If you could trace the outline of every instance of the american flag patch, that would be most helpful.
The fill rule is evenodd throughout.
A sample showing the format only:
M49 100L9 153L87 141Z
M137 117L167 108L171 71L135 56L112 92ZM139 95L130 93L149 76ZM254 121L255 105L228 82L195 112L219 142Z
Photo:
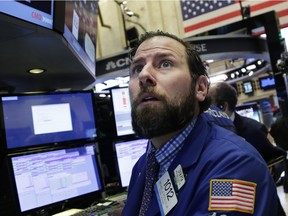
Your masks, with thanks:
M209 210L223 210L236 211L248 213L252 214L254 213L254 209L256 189L256 184L251 182L239 180L219 179L212 179L210 182Z

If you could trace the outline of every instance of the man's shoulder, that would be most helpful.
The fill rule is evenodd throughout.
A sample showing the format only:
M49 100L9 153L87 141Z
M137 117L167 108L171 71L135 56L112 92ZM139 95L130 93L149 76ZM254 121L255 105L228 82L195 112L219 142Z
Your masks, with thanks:
M265 125L252 118L250 118L237 114L234 116L238 116L235 119L234 124L235 122L235 127L236 127L238 131L239 126L240 127L246 130L247 129L249 129L249 131L260 131L266 134L268 133L268 130Z

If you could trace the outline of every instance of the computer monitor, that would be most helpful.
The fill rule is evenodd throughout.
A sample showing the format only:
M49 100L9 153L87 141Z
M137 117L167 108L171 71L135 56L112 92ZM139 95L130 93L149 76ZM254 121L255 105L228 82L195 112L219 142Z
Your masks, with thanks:
M259 122L261 122L260 113L259 108L257 102L253 102L249 103L243 104L236 106L236 111L239 115L254 119Z
M17 215L24 213L36 212L40 209L46 211L52 210L62 203L75 202L76 198L79 202L89 196L93 195L95 199L101 197L100 195L103 189L100 169L93 145L86 145L88 146L73 147L62 149L49 149L39 152L30 153L8 156L11 183L15 204L15 210Z
M33 0L27 1L16 1L10 0L12 1L0 1L0 12L4 13L23 20L26 21L33 23L46 28L51 29L53 28L54 5L54 0L42 1L37 1Z
M275 89L275 80L273 76L264 76L266 77L261 77L258 79L260 88L263 90L268 90Z
M125 188L129 186L132 170L133 167L138 160L146 151L148 140L146 139L134 139L136 140L122 141L116 142L114 146L115 146L116 156L117 163L122 187Z
M115 118L116 132L117 136L122 136L134 134L134 132L132 127L131 110L131 106L128 87L124 87L122 88L116 88L109 90L111 91L111 95L113 108L114 118Z
M63 34L64 39L65 38L72 50L80 60L89 72L94 76L96 76L96 46L97 40L96 36L97 28L98 6L98 0L82 1L69 1L55 1L55 23L54 27L56 31L58 31ZM60 19L62 21L61 25L58 25Z
M250 80L246 80L248 81L243 81L242 85L243 87L243 93L246 95L253 95L254 93L254 89L253 82Z
M95 141L97 137L96 130L96 123L94 113L95 110L94 103L93 91L71 91L69 92L53 92L9 95L3 95L0 97L1 101L1 109L2 129L7 149L10 150L22 148L36 147L50 144L54 146L65 142L74 143L72 142Z

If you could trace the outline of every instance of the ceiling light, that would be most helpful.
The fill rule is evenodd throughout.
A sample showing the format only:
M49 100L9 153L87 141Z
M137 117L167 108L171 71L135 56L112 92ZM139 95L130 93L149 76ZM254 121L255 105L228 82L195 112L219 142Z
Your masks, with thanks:
M210 82L212 83L221 82L219 81L224 81L228 78L226 74L221 74L219 75L215 75L217 76L210 77Z
M257 63L259 65L261 65L263 60L258 60Z
M252 70L256 69L256 65L254 64L250 65L249 65L245 68L248 70Z
M32 68L34 69L30 69L29 68L28 73L35 74L39 74L45 72L45 69L39 68Z

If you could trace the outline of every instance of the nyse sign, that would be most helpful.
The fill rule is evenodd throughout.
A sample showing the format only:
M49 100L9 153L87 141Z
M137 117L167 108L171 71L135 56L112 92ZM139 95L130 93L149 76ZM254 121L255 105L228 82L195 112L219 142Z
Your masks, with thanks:
M195 44L193 45L195 50L199 53L203 53L208 52L207 45L206 43L202 43L200 44Z

